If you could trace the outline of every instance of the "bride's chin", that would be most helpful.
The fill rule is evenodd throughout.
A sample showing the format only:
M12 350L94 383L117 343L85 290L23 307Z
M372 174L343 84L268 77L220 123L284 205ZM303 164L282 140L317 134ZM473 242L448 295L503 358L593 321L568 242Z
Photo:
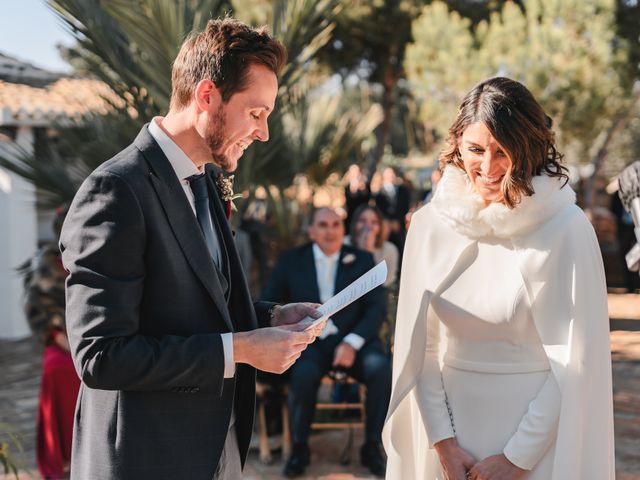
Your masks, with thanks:
M499 183L495 185L487 185L480 181L477 181L475 185L477 191L482 192L486 194L493 194L497 195L501 193L501 189L500 188L501 184Z
M502 193L500 189L489 189L485 187L476 186L476 193L481 196L484 201L488 203L491 203L502 200Z

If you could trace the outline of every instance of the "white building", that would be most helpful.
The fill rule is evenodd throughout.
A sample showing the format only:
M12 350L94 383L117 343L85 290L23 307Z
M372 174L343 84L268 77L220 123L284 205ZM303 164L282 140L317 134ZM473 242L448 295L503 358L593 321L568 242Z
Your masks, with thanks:
M92 80L63 77L0 54L0 155L10 155L16 152L16 146L28 152L33 152L36 138L47 138L47 133L54 121L79 118L91 111L105 111L106 105L101 96L110 94L103 83ZM38 243L53 240L52 212L38 209L36 205L37 194L33 186L17 175L0 168L0 338L20 338L30 334L22 309L23 291L22 280L15 269L35 253Z

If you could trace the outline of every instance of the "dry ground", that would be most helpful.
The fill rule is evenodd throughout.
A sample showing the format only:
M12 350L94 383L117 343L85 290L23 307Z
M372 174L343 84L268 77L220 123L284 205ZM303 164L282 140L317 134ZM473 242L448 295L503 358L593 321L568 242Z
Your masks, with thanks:
M611 321L611 343L613 363L615 425L616 433L616 463L618 480L640 480L640 295L624 294L610 294L609 299L609 310ZM19 459L26 470L20 476L21 480L39 479L34 471L35 461L34 433L40 370L40 350L29 340L14 341L0 341L0 369L2 380L2 389L0 393L0 423L10 423L23 438L25 452ZM340 465L338 458L347 438L346 432L337 431L314 435L310 444L313 451L312 464L303 480L350 480L371 478L359 464L359 447L362 439L361 434L356 434L352 454L352 463L347 466ZM277 454L275 464L267 466L260 463L256 452L252 450L245 473L245 479L256 480L260 479L269 480L281 479L282 461ZM0 473L0 480L5 478Z

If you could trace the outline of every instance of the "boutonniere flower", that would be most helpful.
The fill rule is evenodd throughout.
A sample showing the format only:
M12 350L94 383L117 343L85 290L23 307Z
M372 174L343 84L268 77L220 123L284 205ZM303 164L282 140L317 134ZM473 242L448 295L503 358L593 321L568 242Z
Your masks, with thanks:
M355 254L351 253L347 253L342 259L342 264L347 265L351 264L352 263L356 260L356 258Z
M234 175L225 176L221 173L219 173L216 178L216 184L219 190L221 195L221 199L225 202L229 202L233 211L238 211L233 201L239 198L242 198L242 194L234 194L233 187Z

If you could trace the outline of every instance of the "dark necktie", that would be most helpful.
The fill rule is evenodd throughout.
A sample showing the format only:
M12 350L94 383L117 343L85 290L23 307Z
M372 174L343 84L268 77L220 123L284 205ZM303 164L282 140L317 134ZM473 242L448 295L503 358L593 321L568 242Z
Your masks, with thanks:
M221 251L221 247L219 241L218 236L214 230L212 220L209 202L209 197L206 182L205 174L189 176L187 179L194 195L194 200L197 219L201 229L204 235L208 250L216 266L220 269L222 264Z

